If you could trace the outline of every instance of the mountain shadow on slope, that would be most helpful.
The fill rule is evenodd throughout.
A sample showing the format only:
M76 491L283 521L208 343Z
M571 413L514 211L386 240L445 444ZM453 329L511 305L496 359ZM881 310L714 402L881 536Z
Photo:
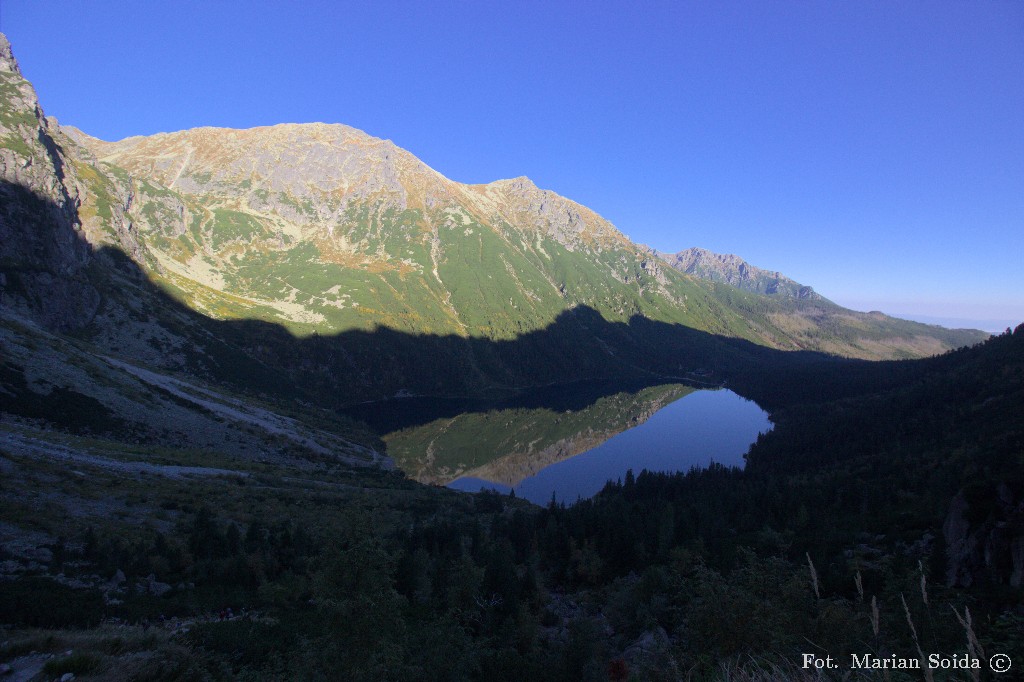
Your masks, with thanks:
M778 351L743 340L634 316L626 323L606 321L595 309L584 306L564 310L550 326L506 340L450 335L412 334L381 327L300 338L278 324L261 320L218 320L191 308L156 285L126 252L112 245L94 249L75 228L74 220L57 220L66 210L16 184L2 181L0 195L5 197L2 230L5 236L0 284L0 305L57 332L64 332L124 359L218 384L266 400L297 400L334 409L405 395L457 398L506 397L553 385L592 382L586 389L540 392L533 398L553 407L582 406L622 389L622 381L633 385L685 380L727 385L768 409L795 402L848 395L890 386L919 371L913 361L875 362L845 359L807 351ZM413 425L439 416L410 410L399 426ZM20 235L30 243L15 250L5 237ZM443 410L457 408L457 402L436 404ZM71 290L85 292L78 298L63 293Z

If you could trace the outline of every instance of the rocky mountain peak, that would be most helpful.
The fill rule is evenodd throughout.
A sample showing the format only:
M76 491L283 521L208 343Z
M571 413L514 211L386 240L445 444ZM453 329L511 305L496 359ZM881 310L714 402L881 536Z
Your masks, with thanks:
M22 77L18 63L13 54L10 42L4 34L0 32L0 71L10 72Z
M821 296L810 287L802 285L779 272L766 270L752 265L738 256L731 254L719 254L705 249L693 247L674 254L656 253L659 257L676 269L698 278L724 283L761 294L774 295L801 299L822 300Z
M524 175L513 178L497 180L489 184L493 186L501 188L507 191L517 192L540 191L537 185L528 177Z
M24 79L17 61L13 54L10 43L4 34L0 33L0 95L0 133L11 130L16 124L46 125L35 90L29 81Z
M464 203L464 207L485 222L497 217L518 228L550 235L571 249L584 245L623 245L627 240L615 227L591 210L552 191L541 189L525 175L482 185L465 185L448 179L409 152L388 141L343 124L291 123L245 129L205 128L104 142L72 130L68 133L101 161L115 164L137 177L151 178L167 188L187 194L243 202L246 206L274 213L299 226L335 225L352 202L372 201L403 210L409 208L431 210Z
M118 165L134 175L152 178L167 188L189 194L234 198L245 197L296 222L315 221L338 215L349 202L376 197L402 209L423 204L447 193L448 181L417 158L390 142L346 125L318 123L297 124L292 123L243 129L215 128L208 127L107 142L84 136L75 136L101 160Z

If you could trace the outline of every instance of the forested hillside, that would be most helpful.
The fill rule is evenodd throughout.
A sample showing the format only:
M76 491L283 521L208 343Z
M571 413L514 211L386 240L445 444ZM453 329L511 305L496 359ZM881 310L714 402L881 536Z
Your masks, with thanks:
M93 590L59 588L41 578L13 583L2 598L1 621L52 627L96 624L104 617L182 619L189 634L170 640L161 635L133 645L177 664L177 680L203 674L255 674L272 680L345 674L349 679L604 679L625 670L640 680L764 673L798 678L800 654L811 640L819 653L917 656L917 648L978 657L981 649L1022 656L1019 555L1024 469L1024 331L1023 327L972 348L903 366L898 387L884 365L841 400L802 399L777 410L777 427L751 448L747 470L716 468L675 475L631 474L590 500L542 509L496 494L467 495L410 484L395 476L322 472L313 486L268 466L187 488L153 477L120 492L116 474L68 483L81 495L107 488L132 509L165 522L125 533L117 523L79 528L50 544L49 570L63 569L65 580L95 581ZM126 664L100 631L93 631L88 657L97 670ZM228 606L251 615L221 622L216 613ZM964 619L970 610L975 644L952 611ZM8 646L44 646L22 634ZM17 509L14 496L5 495L5 519ZM65 630L52 642L70 642L75 635Z

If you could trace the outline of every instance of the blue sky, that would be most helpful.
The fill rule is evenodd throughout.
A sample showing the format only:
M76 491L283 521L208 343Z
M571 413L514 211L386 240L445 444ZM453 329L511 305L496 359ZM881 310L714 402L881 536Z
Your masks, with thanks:
M522 175L598 211L636 241L670 252L694 245L738 255L761 267L779 270L850 307L934 318L984 321L992 329L1024 320L1024 2L988 2L619 2L199 2L2 0L1 26L48 113L105 140L206 125L241 127L287 122L341 122L390 139L452 179L472 183Z

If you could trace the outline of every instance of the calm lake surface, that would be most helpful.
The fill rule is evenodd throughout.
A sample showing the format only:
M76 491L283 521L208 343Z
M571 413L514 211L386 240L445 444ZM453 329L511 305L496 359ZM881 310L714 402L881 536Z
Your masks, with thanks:
M630 468L637 474L642 470L665 472L686 471L693 467L705 467L712 463L743 466L745 453L760 433L771 429L767 414L756 404L728 390L693 390L661 407L645 420L625 429L579 454L551 464L511 485L496 482L471 475L457 477L448 483L451 488L475 492L483 488L506 493L514 487L517 496L539 504L548 504L553 494L558 501L570 502L595 495L609 480L622 479Z

